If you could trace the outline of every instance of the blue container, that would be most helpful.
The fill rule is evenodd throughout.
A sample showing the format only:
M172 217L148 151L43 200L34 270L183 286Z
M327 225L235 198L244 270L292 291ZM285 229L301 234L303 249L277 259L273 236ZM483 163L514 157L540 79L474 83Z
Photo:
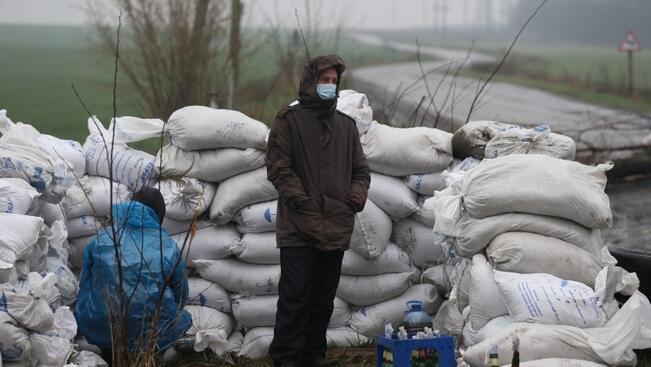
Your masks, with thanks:
M391 352L392 358L392 362L389 364L393 367L415 367L412 363L412 354L414 350L421 349L436 349L438 356L438 367L452 367L456 366L454 343L454 338L451 336L439 336L435 338L398 340L396 336L389 338L382 336L376 336L376 367L382 367L383 363L383 356L385 351Z
M422 302L417 300L412 300L407 302L406 303L408 308L405 316L402 323L409 335L415 334L420 331L424 331L424 327L432 327L432 317L422 310Z

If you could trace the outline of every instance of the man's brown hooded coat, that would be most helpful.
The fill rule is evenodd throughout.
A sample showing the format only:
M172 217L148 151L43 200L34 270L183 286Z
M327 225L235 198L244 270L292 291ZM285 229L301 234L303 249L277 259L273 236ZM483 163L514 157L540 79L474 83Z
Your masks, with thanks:
M321 100L316 91L319 74L326 69L336 68L340 81L345 67L343 62L336 54L310 59L305 67L299 90L299 103L282 109L275 118L267 144L266 161L268 178L279 191L276 237L278 246L313 246L323 250L348 249L354 226L354 213L362 210L365 205L370 178L369 169L359 139L359 134L353 119L336 110L336 100Z

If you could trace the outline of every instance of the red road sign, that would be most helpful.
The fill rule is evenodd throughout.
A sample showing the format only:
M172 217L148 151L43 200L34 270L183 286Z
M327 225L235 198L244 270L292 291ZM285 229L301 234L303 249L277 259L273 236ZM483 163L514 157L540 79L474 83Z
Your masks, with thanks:
M623 52L637 52L641 50L641 45L637 38L633 32L634 31L628 31L620 43L618 49Z

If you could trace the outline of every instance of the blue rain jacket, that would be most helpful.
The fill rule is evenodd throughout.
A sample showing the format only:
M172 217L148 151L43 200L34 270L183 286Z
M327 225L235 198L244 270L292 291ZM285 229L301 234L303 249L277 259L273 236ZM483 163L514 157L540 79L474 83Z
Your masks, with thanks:
M188 298L188 288L184 262L177 244L170 237L166 229L161 229L158 218L153 209L139 202L127 200L113 205L113 215L121 250L124 289L127 308L127 329L129 346L136 352L141 344L144 336L148 336L161 287L164 283L164 278L171 274L177 261L181 260L172 275L170 286L165 288L160 317L157 324L158 348L164 349L183 336L192 324L191 315L182 309ZM74 312L78 325L78 334L86 337L89 342L105 349L111 349L111 336L109 323L108 296L110 300L111 309L118 311L120 302L118 292L119 276L116 268L111 226L104 228L90 240L84 250L79 293Z

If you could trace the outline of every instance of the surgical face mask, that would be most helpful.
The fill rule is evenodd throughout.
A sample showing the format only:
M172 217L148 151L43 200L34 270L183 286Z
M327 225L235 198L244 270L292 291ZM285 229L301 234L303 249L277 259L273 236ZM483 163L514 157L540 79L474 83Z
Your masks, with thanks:
M321 99L326 100L334 99L336 96L337 86L334 84L317 84L317 88L316 89L317 93Z

